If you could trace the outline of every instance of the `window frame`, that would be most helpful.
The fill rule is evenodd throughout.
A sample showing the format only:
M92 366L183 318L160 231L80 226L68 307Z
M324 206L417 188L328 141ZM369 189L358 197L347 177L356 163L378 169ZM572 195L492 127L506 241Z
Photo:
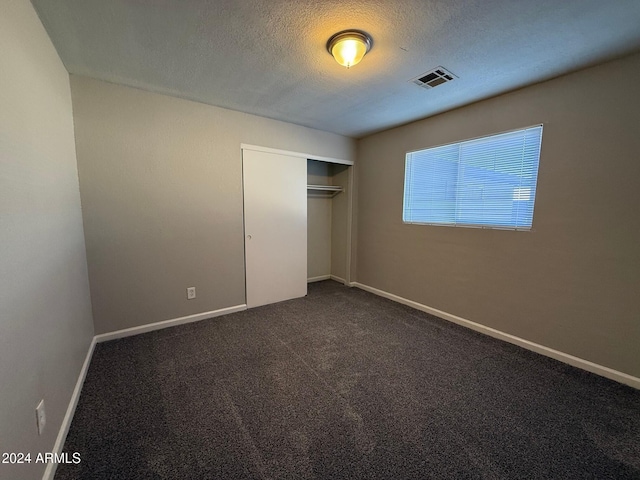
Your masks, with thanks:
M405 225L421 225L443 227L454 227L480 229L495 230L520 231L530 232L534 230L534 226L533 222L537 195L540 164L540 159L542 155L542 141L544 130L544 124L543 122L526 126L489 134L481 135L461 140L434 145L405 152L404 162L403 185L402 208L402 223ZM459 146L464 143L473 141L507 134L515 132L519 132L538 127L541 129L538 159L536 171L535 184L535 191L531 213L531 226L513 226L461 223L429 222L409 221L405 221L405 202L407 182L408 155L418 153L428 150L457 145Z

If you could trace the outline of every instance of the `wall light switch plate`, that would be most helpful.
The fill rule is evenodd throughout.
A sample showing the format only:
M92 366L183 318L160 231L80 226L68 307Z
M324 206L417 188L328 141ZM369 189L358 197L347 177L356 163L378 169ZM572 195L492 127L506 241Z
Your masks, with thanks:
M42 399L36 408L36 416L38 432L39 435L42 435L44 428L46 424L46 415L45 410L44 399Z
M195 299L196 297L196 288L194 287L188 287L187 290L187 299Z

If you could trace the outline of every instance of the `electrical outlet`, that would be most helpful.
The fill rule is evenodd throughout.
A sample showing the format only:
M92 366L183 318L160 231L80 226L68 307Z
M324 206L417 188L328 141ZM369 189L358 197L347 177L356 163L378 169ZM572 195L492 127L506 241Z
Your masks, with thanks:
M194 287L188 287L187 290L187 299L195 299L196 297L196 288Z
M36 408L36 416L38 432L39 435L42 435L46 424L46 415L45 410L44 399L42 399Z

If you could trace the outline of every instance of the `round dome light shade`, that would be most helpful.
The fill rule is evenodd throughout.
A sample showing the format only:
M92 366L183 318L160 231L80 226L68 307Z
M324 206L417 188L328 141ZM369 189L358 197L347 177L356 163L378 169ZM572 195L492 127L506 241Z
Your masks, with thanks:
M348 68L359 63L371 47L372 42L370 37L363 32L357 31L343 31L332 36L327 43L327 49L339 64Z

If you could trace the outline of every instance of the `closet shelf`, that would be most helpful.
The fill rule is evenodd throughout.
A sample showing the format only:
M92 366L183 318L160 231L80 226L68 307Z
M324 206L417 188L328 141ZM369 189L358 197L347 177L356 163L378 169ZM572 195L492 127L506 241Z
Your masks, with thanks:
M345 190L342 186L322 185L307 185L307 190L310 191L322 193L331 194L328 196L332 197Z

